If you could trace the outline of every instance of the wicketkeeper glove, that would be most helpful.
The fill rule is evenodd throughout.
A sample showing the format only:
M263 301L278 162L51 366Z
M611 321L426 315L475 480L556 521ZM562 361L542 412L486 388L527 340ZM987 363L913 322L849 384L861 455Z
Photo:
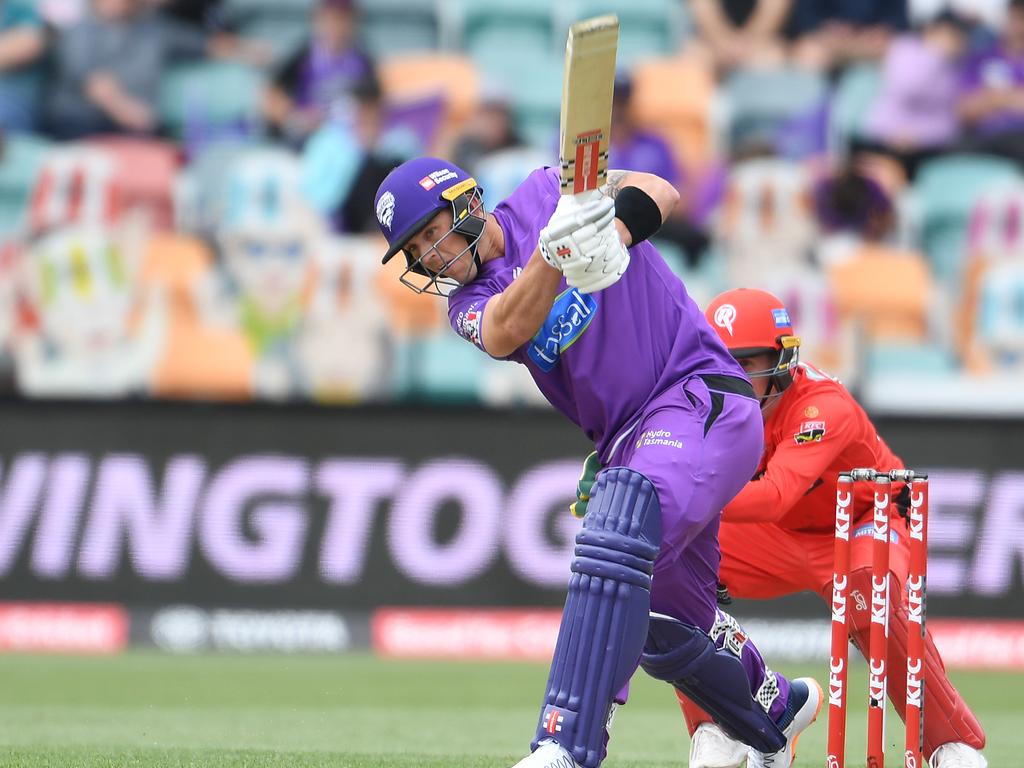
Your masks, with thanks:
M578 482L576 492L576 501L570 505L570 511L573 516L581 519L585 516L592 489L598 473L602 468L598 455L596 451L589 454L584 461L583 470Z
M893 500L897 509L899 516L905 520L909 520L909 511L911 506L910 497L910 486L905 483L896 495Z
M568 284L583 293L592 293L616 283L628 267L629 254L615 227L614 201L604 196L581 203L570 196L563 196L548 224L540 233L539 246L542 256L549 265L562 272Z

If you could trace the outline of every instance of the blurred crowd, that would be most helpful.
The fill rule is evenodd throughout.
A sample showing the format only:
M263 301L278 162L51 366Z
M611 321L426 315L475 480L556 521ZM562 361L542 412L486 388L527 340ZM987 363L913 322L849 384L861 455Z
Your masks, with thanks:
M611 166L657 173L680 188L682 204L657 237L663 254L701 305L726 286L753 285L776 291L791 307L807 356L857 386L872 381L1004 381L1011 387L1024 366L1024 0L493 0L485 4L468 0L0 0L0 391L27 396L311 400L323 402L415 401L533 403L539 398L524 371L492 363L448 331L442 303L410 293L378 260L383 249L371 210L374 191L393 166L418 153L444 154L476 175L491 208L535 167L556 163L562 56L567 24L594 13L618 12L621 34L611 141Z

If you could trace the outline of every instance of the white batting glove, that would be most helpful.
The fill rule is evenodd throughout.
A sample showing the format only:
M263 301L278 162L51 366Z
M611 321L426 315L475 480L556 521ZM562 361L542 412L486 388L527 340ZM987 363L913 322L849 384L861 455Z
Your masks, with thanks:
M589 264L567 269L563 273L569 286L576 288L582 293L592 293L608 287L618 281L627 269L630 259L629 253L612 224L610 233L600 237L599 243L585 245L585 251L592 256Z
M539 235L539 246L542 256L549 265L564 273L566 268L574 265L589 264L590 258L580 249L580 244L585 241L591 241L605 221L614 217L614 202L609 198L601 196L583 203L574 196L562 196L546 227L542 229Z
M562 272L568 284L583 293L592 293L611 286L622 276L629 264L629 254L620 237L614 223L614 203L610 198L602 197L579 206L569 206L565 215L555 214L540 236L540 246L542 254L548 263Z

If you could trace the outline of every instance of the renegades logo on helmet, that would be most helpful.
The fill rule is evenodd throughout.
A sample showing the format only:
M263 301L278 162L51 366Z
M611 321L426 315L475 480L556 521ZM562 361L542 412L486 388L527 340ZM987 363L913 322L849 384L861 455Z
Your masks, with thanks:
M755 289L741 288L728 291L715 298L707 308L705 314L708 321L715 329L731 353L738 358L772 350L780 350L787 346L782 340L786 337L793 337L793 328L789 313L780 299L768 292Z

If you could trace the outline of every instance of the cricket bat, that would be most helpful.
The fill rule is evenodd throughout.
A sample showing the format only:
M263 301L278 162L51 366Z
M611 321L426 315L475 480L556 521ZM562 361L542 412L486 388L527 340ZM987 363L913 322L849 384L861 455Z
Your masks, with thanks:
M605 15L581 21L570 26L566 47L560 120L560 195L577 195L595 191L606 182L619 24L616 15Z

